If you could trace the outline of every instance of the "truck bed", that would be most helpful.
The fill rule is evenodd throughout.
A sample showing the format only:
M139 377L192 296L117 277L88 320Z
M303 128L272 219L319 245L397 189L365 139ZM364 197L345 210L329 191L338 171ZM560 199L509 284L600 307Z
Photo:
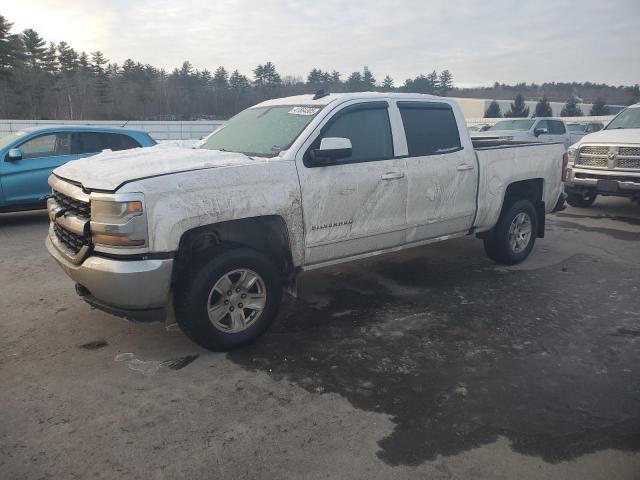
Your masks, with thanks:
M563 143L530 143L528 144L512 144L478 148L474 148L479 168L478 191L483 193L478 196L476 217L474 222L474 226L477 232L485 231L493 227L497 222L508 185L521 181L536 182L538 187L542 189L542 199L545 205L545 210L548 214L554 208L562 191L562 165L565 148Z

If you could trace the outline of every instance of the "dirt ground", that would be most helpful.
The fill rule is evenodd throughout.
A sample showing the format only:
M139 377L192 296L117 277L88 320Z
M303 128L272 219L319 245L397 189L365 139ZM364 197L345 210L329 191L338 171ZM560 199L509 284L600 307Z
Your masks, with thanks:
M43 248L47 225L45 212L0 215L0 478L9 480L50 478L205 479L310 479L323 478L412 479L640 479L640 208L623 199L599 199L594 209L570 209L548 218L547 237L538 241L530 259L518 267L498 267L485 257L480 240L465 238L301 276L299 300L288 300L270 331L254 345L226 354L208 352L193 344L171 324L133 324L90 308L75 295L72 284Z

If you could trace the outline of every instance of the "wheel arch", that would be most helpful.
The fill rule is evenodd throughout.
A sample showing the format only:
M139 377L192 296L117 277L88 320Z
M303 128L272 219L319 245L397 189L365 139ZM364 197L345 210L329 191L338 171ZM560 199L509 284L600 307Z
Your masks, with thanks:
M173 272L173 282L177 281L195 255L207 256L215 254L230 248L239 247L247 247L262 253L274 262L281 273L284 286L295 294L295 276L296 270L292 251L291 238L287 224L284 218L278 215L267 215L227 221L201 226L185 231L180 238L179 245Z
M508 209L513 202L520 199L526 199L532 202L536 211L537 229L536 236L540 238L544 237L545 229L545 216L544 187L544 178L533 178L531 179L523 180L512 182L505 188L500 212L496 224L500 221L504 212ZM493 229L478 234L478 238L485 238Z

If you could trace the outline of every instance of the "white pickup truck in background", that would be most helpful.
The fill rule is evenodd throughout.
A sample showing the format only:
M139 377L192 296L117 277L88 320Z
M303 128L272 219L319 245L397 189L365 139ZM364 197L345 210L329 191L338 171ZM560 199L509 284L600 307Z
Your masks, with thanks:
M168 308L173 307L178 324L194 341L212 350L228 349L247 343L265 331L277 313L283 290L295 291L296 276L303 271L474 233L483 239L487 255L499 263L514 264L523 261L544 232L545 214L564 202L562 184L566 158L564 144L509 145L475 150L458 106L452 99L415 94L354 93L304 95L267 101L243 111L193 149L156 147L126 152L105 153L57 168L49 179L54 193L48 204L51 227L46 241L48 250L77 285L77 291L88 303L109 312L135 320L163 319Z
M595 201L598 195L613 196L622 196L640 199L640 104L636 104L620 112L604 129L583 137L568 150L569 168L565 189L567 193L567 202L574 207L590 207Z
M476 145L490 145L503 143L507 142L516 144L521 143L532 143L536 142L549 143L563 143L567 149L572 144L571 135L565 123L561 118L551 117L540 117L528 119L507 119L499 121L485 131L471 133L472 139Z

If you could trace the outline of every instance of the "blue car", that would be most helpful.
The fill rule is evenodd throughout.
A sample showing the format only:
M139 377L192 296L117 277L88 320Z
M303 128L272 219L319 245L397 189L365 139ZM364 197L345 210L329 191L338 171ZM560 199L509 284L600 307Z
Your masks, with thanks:
M0 137L0 212L27 210L45 208L46 197L51 193L47 180L53 169L69 161L91 156L108 149L113 151L152 146L157 143L145 132L113 127L56 126L58 127L36 127L19 131Z

